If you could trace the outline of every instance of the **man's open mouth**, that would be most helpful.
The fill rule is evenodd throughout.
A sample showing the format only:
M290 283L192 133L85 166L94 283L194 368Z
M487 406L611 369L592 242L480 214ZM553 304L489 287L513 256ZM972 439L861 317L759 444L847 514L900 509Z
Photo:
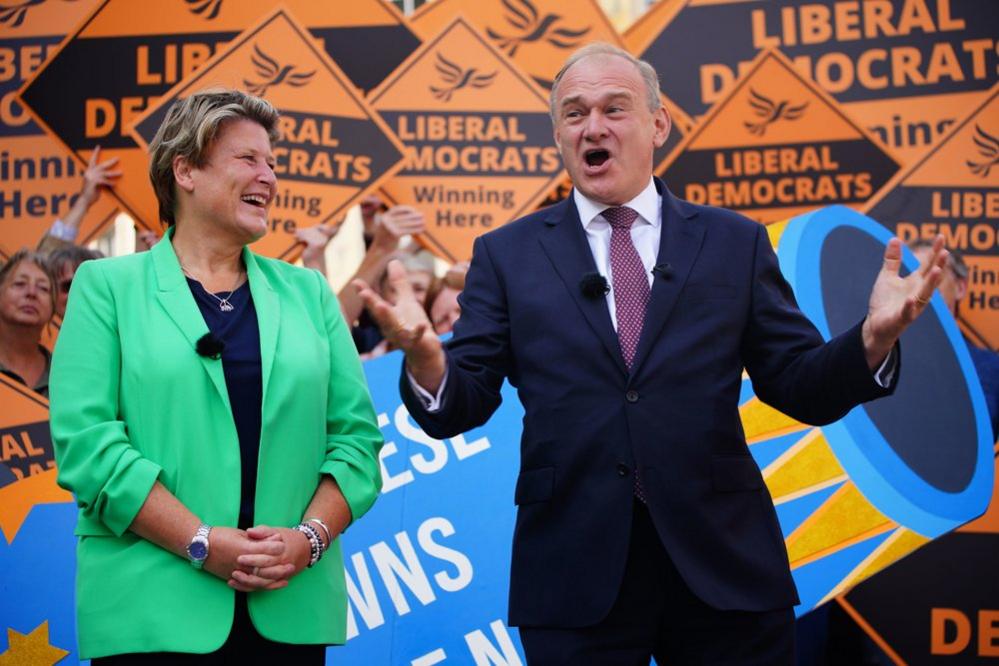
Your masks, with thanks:
M605 149L594 149L586 151L585 155L584 155L587 165L592 167L596 167L600 166L607 161L610 157L609 151Z

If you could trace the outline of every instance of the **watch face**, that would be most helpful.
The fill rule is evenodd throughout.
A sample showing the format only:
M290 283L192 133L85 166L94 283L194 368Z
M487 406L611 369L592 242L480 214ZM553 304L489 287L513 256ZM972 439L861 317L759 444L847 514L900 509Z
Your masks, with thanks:
M206 558L208 550L206 544L201 541L197 540L191 543L188 548L188 552L190 557L195 560L202 560Z

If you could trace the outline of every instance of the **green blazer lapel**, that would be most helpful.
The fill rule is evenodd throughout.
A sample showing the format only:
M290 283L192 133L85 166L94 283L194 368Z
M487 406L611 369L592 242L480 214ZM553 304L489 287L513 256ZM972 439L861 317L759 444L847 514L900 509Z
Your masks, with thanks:
M243 255L252 296L257 315L260 340L263 402L266 406L267 389L275 356L281 317L279 298L256 257L249 249L244 248Z
M158 287L157 299L169 317L180 330L191 345L191 354L199 359L201 365L208 374L227 410L231 410L221 362L217 360L198 355L195 350L198 340L209 331L185 279L178 260L172 247L172 229L149 252L152 259Z

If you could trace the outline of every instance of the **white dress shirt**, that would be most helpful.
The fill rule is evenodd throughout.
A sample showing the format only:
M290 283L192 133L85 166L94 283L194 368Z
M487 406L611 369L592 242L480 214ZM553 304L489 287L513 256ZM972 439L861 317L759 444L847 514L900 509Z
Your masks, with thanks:
M631 229L632 240L644 267L651 288L654 277L652 270L656 263L660 242L662 226L662 199L655 187L654 181L650 178L647 187L633 199L623 205L639 213ZM611 288L606 297L613 326L617 330L616 310L614 300L612 273L609 254L610 248L611 226L600 214L611 206L591 201L578 190L573 188L573 197L598 272L607 279L608 284Z

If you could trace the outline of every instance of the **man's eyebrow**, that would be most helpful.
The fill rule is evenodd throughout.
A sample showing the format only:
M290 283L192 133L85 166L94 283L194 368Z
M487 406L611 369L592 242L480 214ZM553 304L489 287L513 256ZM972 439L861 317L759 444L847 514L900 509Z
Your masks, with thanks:
M624 89L611 90L601 93L598 99L599 102L604 102L620 98L633 99L634 95L630 90ZM583 98L583 94L574 94L561 99L560 108L580 102Z

